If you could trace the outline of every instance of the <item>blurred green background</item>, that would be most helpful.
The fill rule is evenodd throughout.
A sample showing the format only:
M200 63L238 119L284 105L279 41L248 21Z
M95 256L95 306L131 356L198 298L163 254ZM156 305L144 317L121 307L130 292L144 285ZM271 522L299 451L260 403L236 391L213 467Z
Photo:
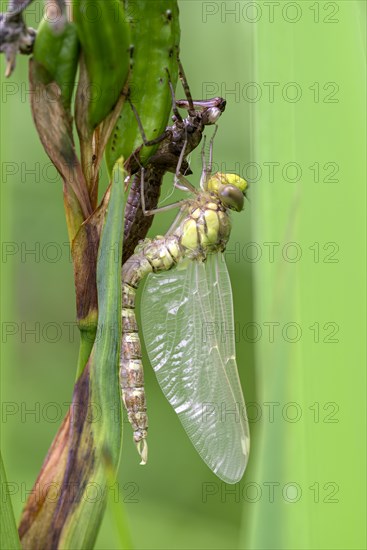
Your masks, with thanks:
M237 358L248 409L252 441L250 464L241 483L230 487L216 478L201 461L162 394L149 365L145 369L150 424L149 435L150 456L148 466L141 468L127 423L117 492L136 548L298 548L365 548L365 331L365 57L365 2L201 2L186 0L180 2L182 35L181 56L194 98L224 96L228 103L215 142L215 160L220 170L238 172L251 182L245 213L233 217L234 228L226 256L233 287L237 340ZM61 184L39 141L30 114L26 58L19 57L14 75L2 84L1 191L2 269L2 451L17 518L32 487L51 442L71 401L78 349L72 267L68 251ZM119 548L116 527L108 511L97 541L97 548ZM165 232L173 215L168 213L155 218L152 234ZM42 13L39 1L27 11L29 24L36 27ZM191 158L194 183L201 170L198 153ZM167 178L164 196L171 194L172 178Z

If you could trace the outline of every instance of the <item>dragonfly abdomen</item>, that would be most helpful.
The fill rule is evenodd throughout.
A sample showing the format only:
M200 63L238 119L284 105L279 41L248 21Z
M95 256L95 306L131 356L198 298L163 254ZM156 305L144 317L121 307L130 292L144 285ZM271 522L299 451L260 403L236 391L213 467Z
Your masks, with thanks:
M146 402L144 386L144 378L143 367L141 359L141 349L134 309L130 304L134 303L135 290L127 285L123 285L123 296L129 295L122 310L122 327L123 331L120 356L119 373L124 405L127 412L128 418L134 432L134 440L137 446L143 465L147 460L147 448L145 442L148 426Z
M176 264L182 254L178 236L172 236L167 238L158 238L151 241L145 241L134 255L123 265L122 274L122 340L120 358L120 382L124 404L129 420L134 432L134 441L142 460L141 464L147 463L147 445L146 440L148 427L148 423L141 349L135 312L135 303L136 291L140 282L148 273L168 270Z

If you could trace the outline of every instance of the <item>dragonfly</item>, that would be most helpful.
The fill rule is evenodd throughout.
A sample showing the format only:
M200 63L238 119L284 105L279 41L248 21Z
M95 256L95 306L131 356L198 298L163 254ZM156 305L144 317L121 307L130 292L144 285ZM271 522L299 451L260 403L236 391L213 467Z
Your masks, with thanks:
M230 281L223 254L231 232L230 211L243 211L247 182L236 174L212 173L212 138L208 166L202 151L203 168L198 190L181 174L175 176L175 186L190 193L190 197L175 204L161 207L153 213L179 206L179 213L166 235L144 240L136 247L135 252L122 268L122 337L120 363L120 378L123 400L133 432L133 437L143 465L147 462L148 452L147 441L148 423L140 338L135 313L135 297L140 282L147 276L142 298L142 328L149 359L165 396L175 411L199 455L218 477L228 483L237 483L241 478L248 462L250 443L247 416L236 362L232 294ZM146 209L142 192L144 213L150 215L154 212Z
M179 160L181 164L178 169L184 176L192 173L186 158L199 144L206 126L215 124L225 109L227 101L220 97L203 100L193 100L186 76L181 63L178 58L179 73L186 99L176 100L172 84L169 79L169 84L172 98L173 124L167 127L163 134L152 140L147 139L138 114L133 104L131 106L135 114L143 141L143 145L135 151L126 162L126 168L130 175L126 184L131 184L125 210L124 242L123 253L123 263L130 257L139 241L145 238L153 220L153 216L145 216L142 207L141 174L139 158L138 158L141 147L159 144L157 151L149 160L144 169L144 197L147 208L151 210L155 209L158 203L163 177L166 172L176 173ZM178 108L187 110L188 116L183 119ZM183 149L185 151L184 155L180 156Z

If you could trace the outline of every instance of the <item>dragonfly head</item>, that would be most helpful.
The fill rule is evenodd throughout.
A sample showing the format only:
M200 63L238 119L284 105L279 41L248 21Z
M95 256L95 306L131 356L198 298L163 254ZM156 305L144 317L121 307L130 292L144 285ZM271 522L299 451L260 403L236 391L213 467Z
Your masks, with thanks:
M241 211L244 207L244 200L248 186L247 181L235 174L228 173L228 174L218 172L212 176L210 178L207 183L207 187L208 191L215 193L219 198L225 207L232 210Z
M209 108L204 112L202 116L202 120L204 125L208 125L215 124L221 115L224 110L226 102L223 99L224 105L224 107L222 104L218 106L214 106Z

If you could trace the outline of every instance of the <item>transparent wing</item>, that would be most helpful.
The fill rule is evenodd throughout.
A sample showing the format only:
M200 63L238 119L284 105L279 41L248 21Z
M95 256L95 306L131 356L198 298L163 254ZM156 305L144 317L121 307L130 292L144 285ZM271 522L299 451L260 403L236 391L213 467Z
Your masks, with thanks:
M244 420L244 428L246 432L248 451L250 442L249 437L249 431L245 406L236 360L234 315L233 306L232 289L229 274L223 254L208 255L205 265L208 286L210 293L211 310L213 314L218 345L224 365L236 402L241 409Z
M221 341L218 325L225 319L225 324L230 319L233 327L232 297L227 271L221 255L215 254L206 267L202 262L191 261L180 263L176 269L158 274L149 275L142 299L142 321L144 338L150 360L164 394L178 415L182 424L199 454L216 475L228 483L235 483L241 479L248 459L249 440L244 401L238 377L234 351L234 334L226 341ZM222 295L222 280L224 291Z

